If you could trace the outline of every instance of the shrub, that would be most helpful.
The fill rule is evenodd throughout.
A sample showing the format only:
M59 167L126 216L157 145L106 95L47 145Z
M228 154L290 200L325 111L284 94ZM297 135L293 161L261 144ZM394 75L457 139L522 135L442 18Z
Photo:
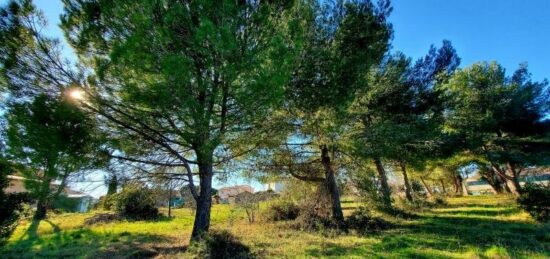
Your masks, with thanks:
M24 212L24 204L30 202L30 197L25 193L19 193L17 194L2 194L0 198L0 247L10 237L13 231L14 231L21 216Z
M447 206L448 204L445 198L441 196L436 196L433 198L433 202L435 206Z
M324 213L320 213L312 207L305 207L299 211L301 212L298 217L294 222L293 227L300 230L309 231L323 231L327 229L339 229L340 225L329 215Z
M116 197L118 196L115 194L107 194L109 195L102 196L100 197L98 202L94 205L94 209L101 209L109 211L115 209Z
M239 193L235 198L235 202L238 207L244 209L247 215L247 216L249 223L253 223L254 222L256 217L256 213L259 209L259 202L262 197L253 193L247 192L242 192L244 193Z
M53 202L53 206L57 212L76 212L79 204L79 200L78 199L70 198L65 195L59 195L59 197Z
M524 187L520 196L518 200L520 207L527 211L533 218L540 222L550 222L550 188L537 185L536 184L528 183Z
M268 207L264 214L267 219L273 221L293 220L297 218L300 212L300 207L292 202L285 201L281 201L272 204Z
M202 241L194 244L189 250L190 252L195 254L199 258L254 258L249 248L241 242L233 235L229 232L225 230L221 231L212 231L208 234L205 237Z
M392 224L380 218L375 217L371 214L370 210L365 207L360 207L352 213L347 219L346 224L349 229L353 229L360 233L365 233L377 231L389 228Z
M9 238L16 226L21 216L24 212L24 204L30 202L31 200L28 194L24 193L11 194L5 193L3 190L9 186L9 182L8 175L14 172L14 168L12 164L3 159L0 158L0 246Z
M141 186L128 186L119 193L115 195L115 208L117 213L121 216L130 219L138 220L149 219L154 219L158 218L159 214L158 210L156 206L155 196L152 190L145 188Z

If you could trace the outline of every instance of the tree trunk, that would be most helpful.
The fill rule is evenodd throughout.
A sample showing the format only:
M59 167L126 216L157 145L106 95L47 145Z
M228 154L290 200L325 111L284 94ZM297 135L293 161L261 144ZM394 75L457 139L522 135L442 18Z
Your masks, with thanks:
M459 175L455 173L453 173L455 191L455 195L462 195L463 190L462 187L462 177Z
M495 194L499 194L504 192L502 178L492 170L490 170L480 174L483 176L483 177L492 188Z
M512 193L511 189L510 188L506 182L506 180L504 180L503 186L506 193Z
M467 196L469 195L467 183L468 182L462 181L462 187L463 191L462 192L462 196Z
M420 179L428 195L428 197L433 197L433 192L430 187L429 187L425 181L421 176Z
M400 162L400 166L403 174L403 176L405 191L406 199L411 202L413 201L413 199L411 187L408 177L406 169L406 166L404 162Z
M40 198L37 202L36 212L35 213L33 218L35 219L33 220L41 220L46 218L47 210L47 203L45 200L41 199Z
M518 175L519 175L515 170L514 166L509 162L506 163L506 164L508 168L508 173L501 168L500 166L494 163L491 163L493 170L502 178L503 178L506 184L507 190L509 190L513 195L518 196L520 195L521 190L521 186L519 183Z
M521 191L521 187L517 177L513 177L512 179L506 179L506 185L509 189L511 193L515 196L519 196Z
M440 179L441 187L442 185L442 190L445 195L447 195L447 192L444 180L442 179Z
M321 148L322 163L325 170L325 183L328 190L330 194L332 202L332 215L335 220L339 222L343 222L344 218L340 201L340 196L338 188L336 181L335 174L331 162L327 146L323 145Z
M391 190L388 184L387 177L385 170L380 159L376 158L374 161L375 164L379 175L381 188L382 198L383 203L387 206L391 206Z
M37 200L36 210L34 215L34 219L37 220L41 220L46 218L51 192L50 186L51 180L49 179L43 179L40 186L40 191L39 196Z
M168 208L168 217L171 217L171 207L172 191L172 181L170 178L169 183L169 191Z
M516 196L519 196L522 190L522 188L519 181L519 174L516 170L515 167L512 163L508 162L507 161L507 166L509 174L508 174L510 177L506 179L510 188L511 192Z
M202 239L209 229L212 199L211 195L212 191L212 181L213 171L211 159L211 155L209 160L208 158L198 162L199 173L200 183L200 191L199 196L196 202L196 209L194 223L191 238L191 242L198 241Z

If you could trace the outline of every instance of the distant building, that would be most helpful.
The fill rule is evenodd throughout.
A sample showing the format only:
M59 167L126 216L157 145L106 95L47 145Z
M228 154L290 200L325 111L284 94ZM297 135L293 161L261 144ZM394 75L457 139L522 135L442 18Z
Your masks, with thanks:
M268 190L272 191L276 193L281 193L283 191L284 187L284 183L282 182L273 182L265 184L266 190Z
M519 181L521 186L525 185L527 183L533 183L546 185L550 185L550 168L528 168L523 171L519 177ZM496 193L491 186L477 174L473 175L465 180L465 185L469 193L476 195L477 194L481 194Z
M65 187L60 195L64 198L76 201L74 202L77 206L74 208L69 208L73 211L78 212L86 212L98 201L93 197L81 192L75 191L67 187ZM19 176L12 175L8 175L9 185L3 190L7 193L24 193L29 191L25 187L24 182L26 178ZM56 183L51 183L50 187L55 190L60 186Z
M235 199L238 194L246 192L253 193L254 193L254 189L251 186L247 185L236 185L238 186L224 187L219 189L218 191L218 195L221 203L231 203L231 204L235 203Z

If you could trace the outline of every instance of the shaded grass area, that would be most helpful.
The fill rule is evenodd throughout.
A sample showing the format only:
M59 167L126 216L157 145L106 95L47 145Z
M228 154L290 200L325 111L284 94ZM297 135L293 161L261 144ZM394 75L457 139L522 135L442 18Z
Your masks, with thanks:
M368 235L334 233L329 229L314 233L297 231L289 227L290 222L271 223L267 222L246 223L244 212L227 205L215 205L212 214L212 224L214 230L228 230L257 258L309 258L313 257L334 258L550 258L550 225L536 224L529 215L516 207L513 198L505 196L479 196L449 199L448 206L424 211L414 220L390 219L396 226L392 229ZM175 217L152 221L120 221L83 226L84 221L95 214L67 214L55 215L39 223L27 222L19 226L8 245L0 251L2 258L56 257L99 258L114 257L118 258L135 257L186 258L196 256L187 246L193 220L193 212L186 209L173 210ZM361 203L346 201L345 206L352 210Z

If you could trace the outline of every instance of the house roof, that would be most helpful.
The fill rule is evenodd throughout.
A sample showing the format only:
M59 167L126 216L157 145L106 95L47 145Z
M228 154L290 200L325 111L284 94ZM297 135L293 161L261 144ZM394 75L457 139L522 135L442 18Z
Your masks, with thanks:
M7 177L10 181L9 185L5 188L5 192L8 193L21 193L28 192L28 191L25 187L24 182L26 178L19 176L12 175L8 175ZM64 193L67 197L72 198L79 198L88 196L93 197L89 195L78 191L73 190L68 187L64 187ZM50 186L52 188L58 188L56 187L60 185L56 183L51 183Z
M218 195L222 198L224 199L229 197L233 197L239 194L239 193L248 192L253 193L254 191L252 187L248 185L236 185L238 186L224 187L219 189L218 191Z

